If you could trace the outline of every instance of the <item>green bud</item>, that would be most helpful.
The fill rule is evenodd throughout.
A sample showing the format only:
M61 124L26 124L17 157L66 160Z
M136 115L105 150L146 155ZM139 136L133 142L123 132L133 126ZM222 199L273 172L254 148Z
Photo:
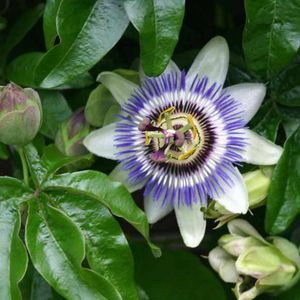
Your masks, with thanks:
M266 284L278 286L286 284L295 274L296 270L296 266L275 247L271 246L255 246L251 247L239 256L236 262L236 268L239 273L250 276L254 278L259 279Z
M299 251L295 245L284 238L278 237L269 237L265 240L247 221L240 219L231 220L227 225L230 234L223 235L218 241L219 247L212 250L209 254L209 261L213 269L217 271L222 279L226 282L236 282L234 293L239 300L250 300L262 293L277 293L287 289L296 283L300 277L299 266L300 268L300 258ZM232 277L236 280L229 281Z
M223 235L219 240L218 242L221 247L228 253L233 256L238 257L248 249L251 247L255 246L259 246L263 245L260 241L252 237L243 237L235 236L228 234L227 235Z
M36 135L42 123L42 110L39 96L36 91L30 88L23 89L15 84L11 83L6 86L0 88L0 141L8 145L23 146L32 141Z
M87 149L84 146L82 142L84 138L89 134L90 128L84 116L84 110L85 109L81 108L74 112L70 118L62 123L56 135L55 140L55 144L58 149L63 153L68 156L84 155L88 153Z
M243 174L243 178L247 188L249 205L250 209L259 206L263 204L263 200L266 198L271 181L271 178L272 172L269 172L269 170L264 171L266 170L259 169L254 171Z

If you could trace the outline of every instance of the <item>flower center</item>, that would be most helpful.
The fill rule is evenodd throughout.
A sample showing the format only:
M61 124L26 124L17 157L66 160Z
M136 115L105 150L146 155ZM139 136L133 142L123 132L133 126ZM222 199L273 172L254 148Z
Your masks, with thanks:
M183 113L175 113L175 107L170 107L159 114L158 120L152 120L145 117L139 125L139 130L145 133L145 144L153 147L149 157L154 161L161 163L167 163L169 162L177 164L185 163L191 161L196 156L203 146L204 135L198 122L191 114Z

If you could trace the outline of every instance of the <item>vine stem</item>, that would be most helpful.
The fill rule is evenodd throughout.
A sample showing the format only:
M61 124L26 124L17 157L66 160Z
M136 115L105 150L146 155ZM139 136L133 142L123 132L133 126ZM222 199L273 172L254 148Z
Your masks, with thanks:
M20 157L22 165L23 173L23 179L25 184L28 185L29 185L28 167L27 164L26 159L24 153L24 151L22 147L18 147L17 150L18 153Z

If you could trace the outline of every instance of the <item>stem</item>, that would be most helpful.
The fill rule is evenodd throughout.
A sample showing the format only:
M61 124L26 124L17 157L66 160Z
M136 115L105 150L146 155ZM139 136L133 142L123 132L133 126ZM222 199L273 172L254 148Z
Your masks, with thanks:
M18 147L17 150L19 154L21 160L23 172L23 179L25 184L28 185L29 185L28 167L27 164L26 159L24 153L24 151L22 147Z

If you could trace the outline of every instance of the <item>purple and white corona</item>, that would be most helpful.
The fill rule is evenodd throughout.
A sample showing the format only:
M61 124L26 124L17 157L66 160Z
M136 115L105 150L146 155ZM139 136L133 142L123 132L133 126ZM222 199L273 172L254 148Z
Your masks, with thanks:
M174 62L170 62L163 74L157 77L146 77L141 71L141 83L140 87L112 72L102 72L98 78L111 92L123 108L118 122L94 131L84 141L85 146L92 152L99 156L118 160L120 164L112 175L113 179L123 182L130 191L144 188L144 206L149 222L154 223L174 209L181 234L186 245L195 248L202 240L205 230L205 222L201 208L207 206L209 199L213 199L233 213L246 213L248 209L248 195L242 176L235 165L244 162L260 165L271 165L277 162L282 152L282 148L261 137L247 128L247 124L257 111L263 101L266 90L265 85L258 83L248 83L240 84L223 89L228 67L229 53L226 41L221 37L214 37L199 53L188 72L180 71Z

